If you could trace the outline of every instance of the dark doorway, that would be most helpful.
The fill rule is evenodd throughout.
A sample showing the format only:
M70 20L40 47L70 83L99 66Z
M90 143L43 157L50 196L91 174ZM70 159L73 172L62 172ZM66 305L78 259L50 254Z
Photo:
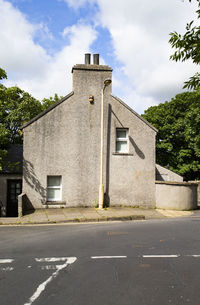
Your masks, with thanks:
M7 217L17 217L18 215L18 195L21 194L22 190L22 180L18 179L20 180L7 180Z

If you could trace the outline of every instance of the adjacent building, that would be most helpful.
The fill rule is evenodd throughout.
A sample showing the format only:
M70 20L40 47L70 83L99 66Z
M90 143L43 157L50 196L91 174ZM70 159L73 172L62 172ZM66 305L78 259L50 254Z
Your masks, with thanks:
M23 149L22 145L11 145L8 148L8 152L6 156L3 160L3 166L0 172L0 217L16 217L18 214L18 196L22 191L22 167L23 153Z

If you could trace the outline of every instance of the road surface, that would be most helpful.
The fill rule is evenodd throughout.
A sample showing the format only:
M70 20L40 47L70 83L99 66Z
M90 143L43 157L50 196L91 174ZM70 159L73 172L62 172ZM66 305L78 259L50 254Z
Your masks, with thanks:
M0 305L7 305L124 305L164 305L171 304L176 305L185 304L200 305L200 217L191 218L143 221L89 224L12 227L0 227Z

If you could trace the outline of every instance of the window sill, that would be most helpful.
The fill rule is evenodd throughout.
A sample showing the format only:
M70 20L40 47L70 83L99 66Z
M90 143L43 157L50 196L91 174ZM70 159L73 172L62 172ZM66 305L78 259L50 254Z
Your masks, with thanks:
M116 153L112 153L112 155L123 156L132 156L135 154L127 153L122 153L118 152L120 153L114 152Z
M47 201L42 204L46 205L66 205L66 202L64 201Z

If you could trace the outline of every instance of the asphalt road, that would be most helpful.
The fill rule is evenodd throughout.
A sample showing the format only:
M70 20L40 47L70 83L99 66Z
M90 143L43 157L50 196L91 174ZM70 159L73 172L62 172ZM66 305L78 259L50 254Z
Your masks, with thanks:
M0 227L0 305L103 305L164 305L171 304L176 305L185 304L200 305L200 299L200 217L192 218L113 223L54 226L8 227Z

